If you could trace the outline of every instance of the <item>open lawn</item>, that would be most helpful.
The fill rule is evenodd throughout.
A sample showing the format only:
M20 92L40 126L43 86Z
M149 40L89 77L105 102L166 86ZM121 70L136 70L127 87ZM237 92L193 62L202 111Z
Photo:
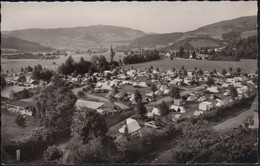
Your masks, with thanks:
M174 68L173 67L177 70L181 69L182 65L183 66L189 71L190 70L194 70L195 66L199 69L210 71L214 70L215 69L219 72L221 72L225 67L226 71L229 71L229 67L232 67L235 72L238 66L239 67L241 68L242 72L250 73L254 73L257 69L257 60L255 60L243 59L237 62L235 61L216 61L202 60L184 59L176 58L172 60L169 59L171 58L163 58L161 59L156 61L152 61L144 63L132 64L123 66L123 68L127 68L125 69L131 68L132 65L134 69L144 69L153 66L154 69L158 67L160 71L165 70L171 70Z
M26 116L26 127L23 128L18 126L15 122L16 114L11 113L7 112L6 108L3 108L3 104L1 107L1 124L2 122L1 131L2 145L3 145L8 141L12 139L17 138L24 137L30 135L32 129L38 126L39 126L39 119L34 118Z

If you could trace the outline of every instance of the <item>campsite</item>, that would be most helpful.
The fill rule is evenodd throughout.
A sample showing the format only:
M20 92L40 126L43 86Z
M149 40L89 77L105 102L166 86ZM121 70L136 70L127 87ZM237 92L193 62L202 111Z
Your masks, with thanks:
M50 3L1 2L2 11L1 36L1 162L6 165L39 165L131 164L238 164L258 162L258 132L259 128L258 105L259 98L258 89L259 81L258 58L256 2L194 2L176 2L156 1L148 3L144 2L60 2Z

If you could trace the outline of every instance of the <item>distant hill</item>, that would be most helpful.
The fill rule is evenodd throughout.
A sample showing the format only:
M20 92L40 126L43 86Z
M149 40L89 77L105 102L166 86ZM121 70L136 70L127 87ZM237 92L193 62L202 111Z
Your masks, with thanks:
M79 49L98 48L103 47L107 47L107 49L111 45L129 44L134 39L145 35L145 33L141 31L123 27L103 25L92 25L94 26L83 27L67 28L45 29L30 29L10 31L5 31L2 33L12 36L16 37L21 39L39 43L42 45L52 47L59 49L73 49L71 48Z
M135 48L136 46L149 47L166 47L177 48L184 45L195 48L207 47L215 47L224 45L225 41L223 39L221 35L230 32L235 32L239 34L241 38L246 38L257 34L257 27L256 29L257 21L257 16L249 16L245 17L241 17L236 19L218 22L210 25L204 26L193 31L182 33L157 34L150 35L146 35L142 37L136 39L130 43L129 48Z
M37 43L24 40L14 37L2 34L1 37L1 49L6 49L15 50L19 52L46 52L51 51L54 49L49 47L43 46Z

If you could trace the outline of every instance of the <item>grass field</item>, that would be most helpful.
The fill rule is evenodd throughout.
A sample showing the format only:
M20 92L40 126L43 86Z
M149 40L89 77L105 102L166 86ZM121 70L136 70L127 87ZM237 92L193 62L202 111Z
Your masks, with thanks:
M7 112L7 110L1 106L1 122L2 126L1 127L1 142L2 140L1 144L3 145L8 141L15 138L18 138L30 135L32 129L38 126L39 126L39 119L37 119L30 117L26 117L26 127L23 128L18 126L15 122L16 114L11 113Z
M157 61L153 61L149 62L136 64L126 65L123 67L127 69L132 67L131 66L135 69L144 69L153 66L154 69L158 67L160 71L165 70L171 70L174 68L177 70L181 69L182 65L183 66L189 71L190 70L194 70L195 66L199 69L210 71L214 69L221 73L222 69L225 68L227 72L228 70L229 72L229 67L232 67L235 72L238 66L239 67L241 68L242 72L251 73L255 72L257 69L257 60L255 60L243 59L238 62L232 61L218 61L200 60L186 59L182 59L176 58L172 60L169 59L171 58L164 58Z
M221 72L224 67L228 71L229 67L232 67L234 72L238 66L241 68L243 72L251 73L256 71L257 67L257 60L246 60L242 59L242 60L238 62L232 61L217 61L199 60L185 59L181 59L175 58L173 61L168 58L162 58L161 60L129 65L125 65L124 68L129 68L132 66L138 69L144 69L152 65L155 69L157 66L161 70L165 69L166 70L174 68L178 70L184 65L187 70L192 70L196 67L199 69L212 71L214 68L218 71ZM4 71L9 70L7 71L11 72L12 68L14 72L19 72L22 67L26 67L29 65L33 66L39 64L40 64L45 68L56 70L68 57L62 56L58 59L49 60L43 59L1 59L1 66ZM82 56L86 60L90 60L92 56L86 55L72 55L75 61L79 61ZM124 54L123 52L116 52L114 59L116 62L120 59L123 60ZM109 62L110 60L110 52L95 54L96 55L104 55ZM57 65L52 65L54 61Z
M59 66L63 63L64 63L67 58L68 57L63 56L59 56L61 57L57 59L49 59L51 60L43 59L1 59L1 66L4 71L8 70L10 74L12 68L14 72L20 72L21 67L25 68L26 67L29 65L33 67L35 65L40 64L45 68L47 68L53 70L57 70L58 66ZM110 61L110 52L106 52L104 53L96 54L92 54L92 56L85 54L79 55L72 55L72 56L75 61L79 61L82 56L85 60L91 61L91 57L95 55L103 55L106 57L107 61ZM118 61L119 59L123 60L124 55L125 56L123 52L116 52L116 54L114 58L115 61ZM57 63L55 64L57 65L53 65L53 62Z

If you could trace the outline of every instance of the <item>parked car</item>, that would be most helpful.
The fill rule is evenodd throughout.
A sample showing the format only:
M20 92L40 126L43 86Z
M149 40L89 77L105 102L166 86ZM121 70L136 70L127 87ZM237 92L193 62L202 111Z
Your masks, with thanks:
M147 122L143 124L147 127L149 127L154 129L158 129L158 128L155 123L154 121L149 121L151 122Z

